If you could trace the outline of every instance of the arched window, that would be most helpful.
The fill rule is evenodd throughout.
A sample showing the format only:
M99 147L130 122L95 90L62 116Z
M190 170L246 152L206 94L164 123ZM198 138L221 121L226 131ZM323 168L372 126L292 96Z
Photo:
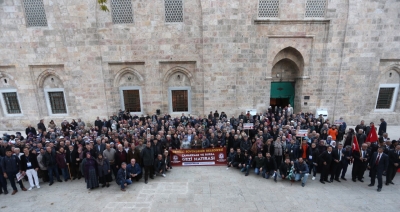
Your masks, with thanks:
M6 75L2 73L0 73L0 101L4 116L22 116L23 114L21 109L20 104L19 98L15 83Z
M47 105L48 113L51 116L63 116L68 115L68 111L67 104L65 96L65 90L62 81L55 75L50 73L46 75L48 76L43 76L43 81L41 81L41 83L40 87L43 88L44 93L44 97Z
M119 89L121 109L131 113L139 114L143 113L142 100L142 91L141 87L143 80L143 78L137 70L127 67L129 68L124 68L119 71L116 75L114 82L114 86Z

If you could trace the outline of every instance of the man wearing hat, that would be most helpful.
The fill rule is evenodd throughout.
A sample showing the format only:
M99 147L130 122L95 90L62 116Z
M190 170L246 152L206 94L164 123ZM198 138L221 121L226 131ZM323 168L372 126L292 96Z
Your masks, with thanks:
M13 155L12 156L12 152L11 148L7 148L6 152L6 156L3 158L1 167L3 172L4 178L8 178L13 189L12 195L13 195L18 192L18 190L15 184L15 182L14 177L15 179L18 172L19 172L20 160L17 156ZM19 180L18 183L23 191L27 191L22 182L22 180Z

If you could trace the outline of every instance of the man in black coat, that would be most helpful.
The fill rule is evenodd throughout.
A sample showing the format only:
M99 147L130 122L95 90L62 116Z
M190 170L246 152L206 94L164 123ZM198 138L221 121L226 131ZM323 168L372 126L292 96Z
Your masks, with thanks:
M167 175L165 175L166 167L165 160L163 158L162 154L158 154L156 159L155 160L154 165L155 173L158 175L160 175L164 177Z
M30 125L29 124L25 131L26 135L29 136L28 134L31 133L35 136L37 135L36 129Z
M243 168L243 166L246 160L246 158L243 153L242 155L240 148L239 150L238 148L237 151L234 157L232 162L232 166L238 168Z
M328 178L328 172L329 174L331 164L333 160L332 153L332 146L328 146L326 151L325 151L319 156L319 160L321 164L320 165L322 166L321 173L320 181L323 185L326 182L330 183L327 178Z
M378 179L378 187L377 191L380 192L382 188L382 175L385 170L387 170L389 163L389 156L382 152L384 151L383 147L379 146L381 147L378 147L378 152L374 153L369 164L370 170L371 183L367 186L371 187L374 186L376 176Z
M380 119L381 123L379 127L378 134L379 136L383 136L383 133L386 133L387 124L385 120L382 118Z
M353 159L354 159L352 171L352 181L355 182L357 178L360 182L364 182L362 179L365 171L367 167L368 163L369 160L370 162L370 156L371 154L369 148L368 150L368 145L364 143L361 147L361 152L357 151L354 151L352 154Z
M149 174L151 179L154 179L154 150L155 149L151 148L151 142L147 142L146 145L146 147L142 150L141 155L142 161L144 168L145 173L144 174L145 183L147 184L148 182Z
M79 156L77 150L74 149L74 146L70 145L69 147L68 145L68 149L66 153L66 162L69 167L70 171L70 173L73 178L72 180L75 180L79 171L78 163L76 159L80 157Z
M299 148L297 144L296 143L295 139L292 139L290 145L287 145L286 148L285 153L289 155L290 161L292 162L296 161L299 157Z
M95 128L97 125L98 129L102 129L103 124L99 117L98 116L94 123Z
M47 147L46 148L46 152L43 157L43 163L47 168L50 181L49 185L51 186L54 183L53 178L53 172L55 173L58 182L62 182L60 178L56 162L56 152L49 146Z
M387 170L386 179L386 185L393 184L394 184L392 181L394 178L399 167L400 163L400 144L398 144L395 149L390 151L389 154L389 165Z
M271 175L274 177L274 181L277 182L277 172L276 174L277 169L277 165L275 160L271 155L271 154L267 152L266 155L265 163L264 164L265 176L266 180L267 178L268 180Z
M290 172L292 168L292 165L289 158L286 158L284 163L282 163L279 169L281 178L284 179L286 179Z
M44 120L42 118L39 123L37 125L38 130L42 130L40 131L45 132L46 130L46 128L44 124Z
M8 178L13 189L12 195L13 195L18 192L18 190L15 184L15 179L18 172L21 172L20 167L20 162L19 158L15 155L12 154L11 148L6 149L6 156L3 158L1 167L3 172L4 178ZM20 187L23 191L27 191L27 189L23 186L22 179L18 181Z
M339 144L337 149L336 147L332 152L332 158L333 160L331 164L330 171L330 182L333 182L334 178L335 178L336 172L339 168L339 172L340 174L341 166L341 159L343 159L343 155L342 151L343 149L343 145L341 144ZM338 182L340 182L340 181L337 177L335 180Z
M345 181L347 181L347 179L345 177L347 170L348 166L351 162L352 152L352 150L350 146L346 146L346 148L342 150L342 157L340 161L339 166L336 171L335 179L339 180L339 177L341 173L341 179Z

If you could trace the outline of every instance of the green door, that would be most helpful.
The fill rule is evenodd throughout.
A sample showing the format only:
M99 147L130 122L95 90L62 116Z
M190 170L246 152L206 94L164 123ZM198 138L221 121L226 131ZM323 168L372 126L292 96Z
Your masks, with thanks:
M271 100L275 100L273 101L278 103L276 104L279 106L288 106L286 105L279 105L279 102L289 102L293 108L294 106L294 97L295 95L294 82L271 82L271 87L270 96Z

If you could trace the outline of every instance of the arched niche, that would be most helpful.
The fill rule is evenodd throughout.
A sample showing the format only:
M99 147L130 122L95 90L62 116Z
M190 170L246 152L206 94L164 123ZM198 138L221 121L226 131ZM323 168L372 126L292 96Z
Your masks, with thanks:
M140 73L134 69L130 68L123 68L115 75L114 82L114 87L133 86L137 86L142 84L144 80L144 79Z

